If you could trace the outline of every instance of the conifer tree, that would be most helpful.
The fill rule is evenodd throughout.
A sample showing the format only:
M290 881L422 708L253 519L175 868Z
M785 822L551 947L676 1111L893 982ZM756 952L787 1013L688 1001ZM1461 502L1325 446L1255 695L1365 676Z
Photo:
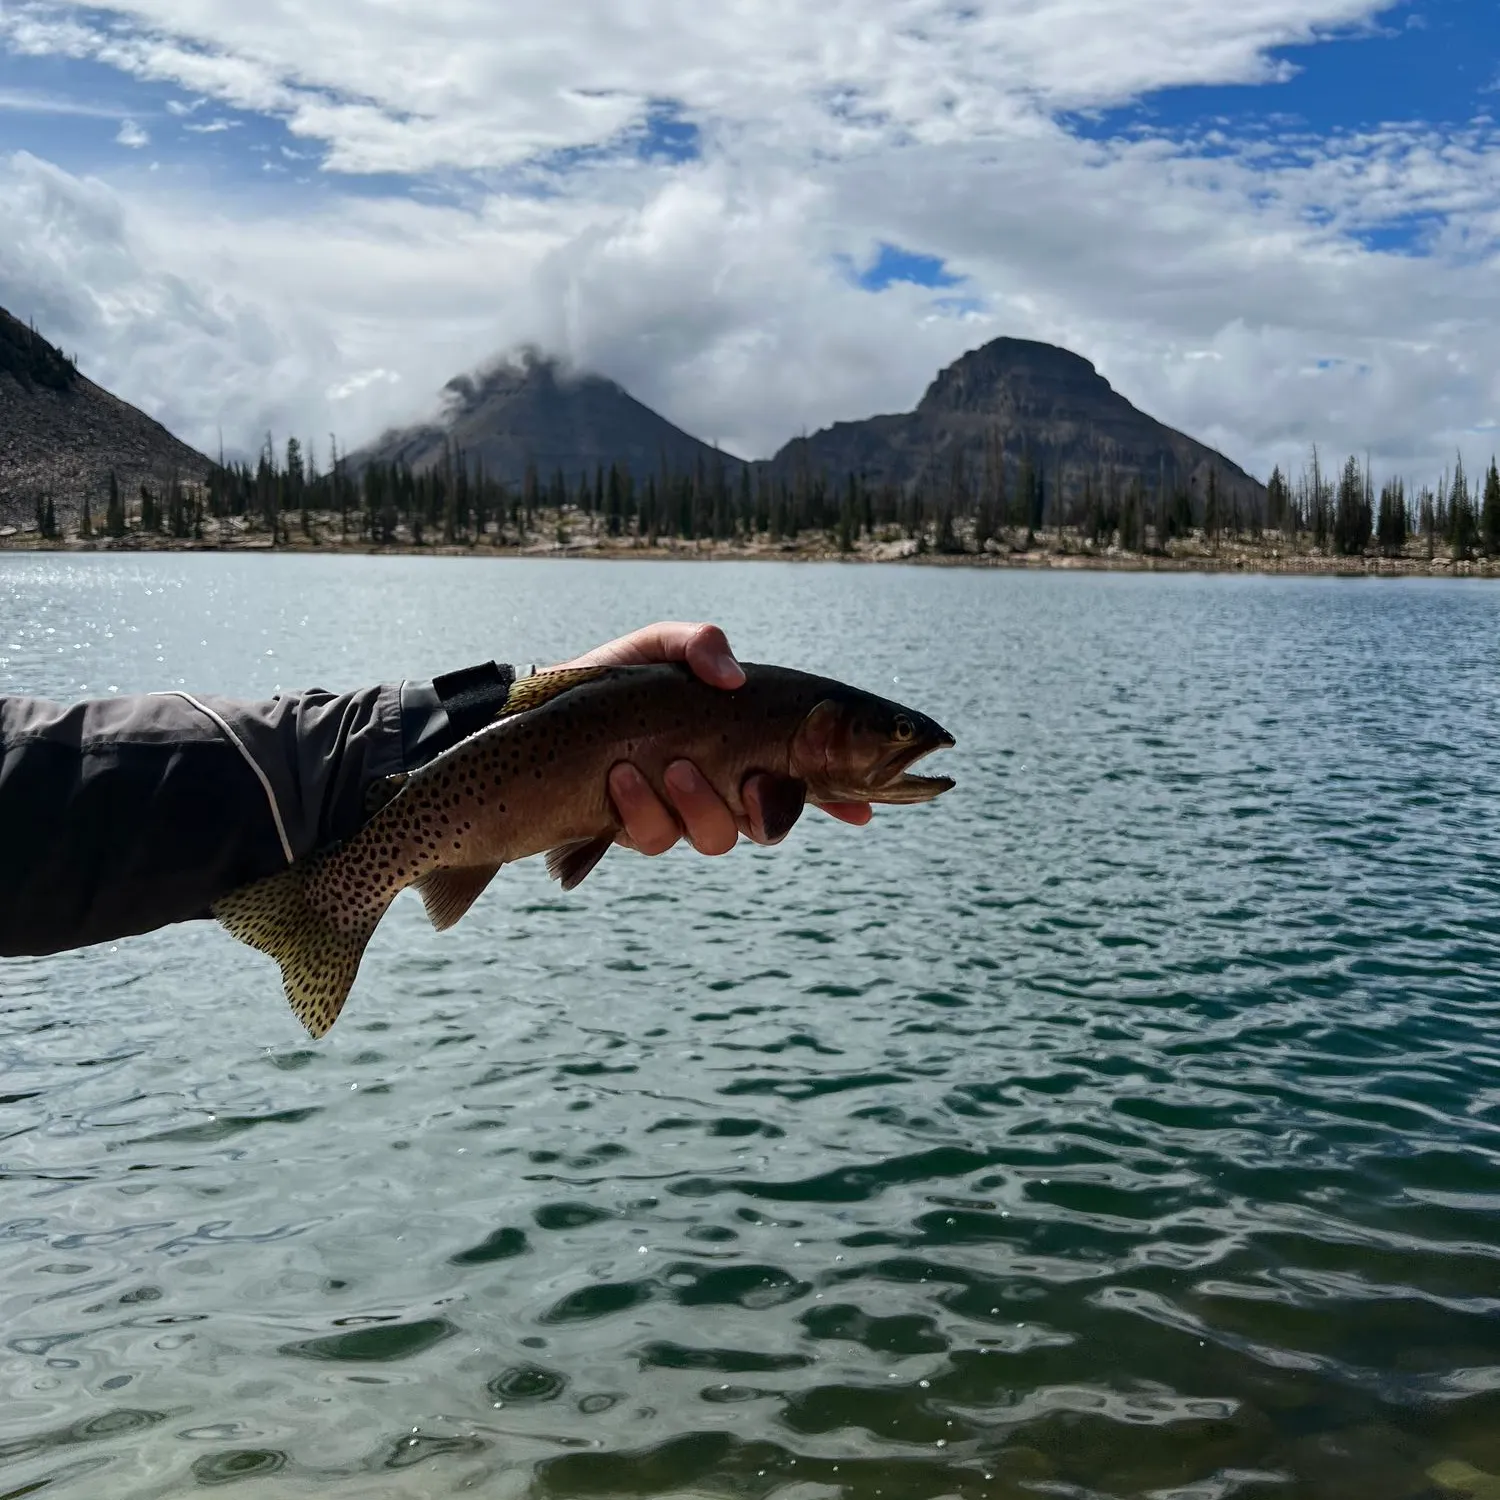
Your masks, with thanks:
M1028 547L1031 540L1030 524L1035 480L1034 468L1028 447L1023 440L1023 445L1017 484L1017 501L1016 530L1026 527L1028 534Z
M1144 494L1140 476L1135 474L1131 481L1121 508L1119 528L1121 550L1129 552L1143 551L1143 528Z
M521 502L525 520L525 526L528 531L532 522L532 518L539 499L539 487L537 471L534 461L528 460L524 469Z
M1480 539L1483 552L1486 557L1500 556L1500 469L1493 458L1486 477L1480 519Z
M1449 515L1448 538L1455 560L1472 558L1476 531L1473 503L1460 455L1457 460L1454 477L1449 494Z
M980 554L984 554L995 533L995 515L993 489L992 483L986 483L981 490L975 514L974 536L976 549ZM869 506L868 493L864 503ZM867 524L866 528L867 534L871 529Z
M123 537L126 529L126 521L116 473L112 468L109 474L109 485L105 523L106 533L113 538Z
M623 494L618 467L612 463L610 467L605 493L603 510L607 533L611 538L620 537L623 525Z
M838 548L841 553L847 554L853 551L858 505L857 479L851 470L847 476L846 488L840 510L838 536Z
M1368 543L1371 529L1371 519L1367 487L1357 459L1351 455L1341 474L1336 497L1333 526L1334 551L1342 555L1361 555Z
M1377 539L1381 552L1387 556L1399 556L1404 548L1409 528L1406 513L1404 487L1400 479L1386 483L1381 492L1377 534Z
M1273 468L1272 474L1267 484L1267 523L1270 530L1284 531L1289 520L1290 504L1290 491L1278 465Z
M1090 543L1097 544L1102 538L1104 525L1103 510L1100 496L1095 491L1091 472L1086 471L1084 479L1083 508L1083 534Z

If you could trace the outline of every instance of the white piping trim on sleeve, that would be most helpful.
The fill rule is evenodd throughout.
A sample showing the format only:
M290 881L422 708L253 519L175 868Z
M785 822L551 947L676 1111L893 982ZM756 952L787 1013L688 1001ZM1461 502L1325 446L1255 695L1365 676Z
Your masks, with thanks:
M152 696L178 696L211 719L239 752L255 775L265 793L285 858L288 864L294 863L294 856L274 790L269 779L238 734L220 714L187 692L179 690L168 690Z

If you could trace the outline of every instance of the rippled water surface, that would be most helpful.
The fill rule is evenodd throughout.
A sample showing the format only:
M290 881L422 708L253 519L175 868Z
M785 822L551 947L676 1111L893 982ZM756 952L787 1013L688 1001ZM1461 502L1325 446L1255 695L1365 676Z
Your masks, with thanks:
M863 831L809 813L783 848L648 860L618 852L568 897L532 862L505 873L459 929L436 936L406 895L378 931L343 1021L320 1045L301 1035L268 962L204 923L58 958L0 963L0 1497L363 1496L1127 1497L1403 1497L1473 1493L1500 1467L1500 655L1500 587L1460 583L1018 574L896 568L205 557L0 558L0 686L59 697L177 686L239 694L425 675L483 658L556 660L657 616L720 619L744 656L832 671L928 710L957 734L956 790L930 807L885 810Z

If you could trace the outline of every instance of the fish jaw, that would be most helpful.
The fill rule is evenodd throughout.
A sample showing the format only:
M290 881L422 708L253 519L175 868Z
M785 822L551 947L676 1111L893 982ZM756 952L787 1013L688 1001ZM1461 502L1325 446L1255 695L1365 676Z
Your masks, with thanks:
M882 767L882 776L849 800L861 800L886 805L909 805L930 801L953 787L956 783L952 777L911 774L909 767L937 751L953 747L955 740L951 734L939 729L929 742L903 748Z
M953 778L944 776L925 776L903 775L895 781L865 796L864 800L877 804L907 805L928 802L949 790L956 784Z

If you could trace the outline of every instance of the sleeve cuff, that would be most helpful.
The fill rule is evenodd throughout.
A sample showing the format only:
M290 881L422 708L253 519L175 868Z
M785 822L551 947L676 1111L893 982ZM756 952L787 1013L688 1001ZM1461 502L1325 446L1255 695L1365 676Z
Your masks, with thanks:
M415 769L490 722L504 704L513 682L533 669L488 662L438 676L429 682L402 682L400 693L403 753L407 770Z

